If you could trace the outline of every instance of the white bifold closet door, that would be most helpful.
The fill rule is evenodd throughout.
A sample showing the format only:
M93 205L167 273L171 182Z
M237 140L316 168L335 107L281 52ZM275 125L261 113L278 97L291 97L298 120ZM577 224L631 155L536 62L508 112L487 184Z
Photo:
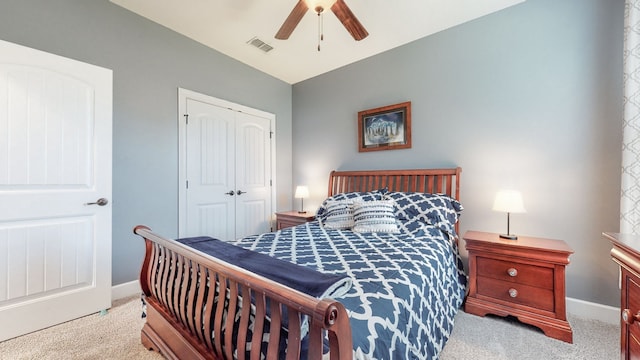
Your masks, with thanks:
M92 65L10 43L0 40L0 341L106 309L111 306L111 217L112 71Z

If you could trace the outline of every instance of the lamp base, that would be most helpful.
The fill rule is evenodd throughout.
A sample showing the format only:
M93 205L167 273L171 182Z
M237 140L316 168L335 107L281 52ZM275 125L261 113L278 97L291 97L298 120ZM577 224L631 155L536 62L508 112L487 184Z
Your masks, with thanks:
M306 211L298 211L299 214L305 214L308 212Z
M512 240L517 240L517 235L509 234L499 234L500 238L502 238Z

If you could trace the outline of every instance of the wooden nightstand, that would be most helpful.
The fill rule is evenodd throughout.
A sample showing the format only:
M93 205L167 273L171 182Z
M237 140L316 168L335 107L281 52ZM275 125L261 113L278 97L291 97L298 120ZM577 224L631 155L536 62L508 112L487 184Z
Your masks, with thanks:
M621 316L622 320L620 324L621 328L620 342L621 350L621 359L640 359L640 327L638 326L640 319L640 275L640 236L628 234L610 233L603 233L604 237L611 242L612 246L610 253L613 260L620 266L621 298Z
M501 239L498 234L473 231L467 231L463 237L469 254L469 292L465 305L465 312L481 316L488 314L503 316L511 315L523 322L540 328L547 336L572 343L572 329L566 318L565 279L565 268L573 251L564 241L520 236L515 240Z
M276 222L277 230L298 225L307 222L313 221L315 218L315 213L309 212L300 213L296 211L289 211L285 212L276 212Z

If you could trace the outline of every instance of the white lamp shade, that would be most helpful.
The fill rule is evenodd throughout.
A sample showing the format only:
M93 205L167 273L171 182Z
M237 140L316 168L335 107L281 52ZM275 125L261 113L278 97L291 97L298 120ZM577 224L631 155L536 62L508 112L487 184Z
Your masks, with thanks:
M526 211L523 205L522 196L519 191L509 190L501 190L497 192L494 203L493 208L494 211L498 211L512 213L522 213L526 212Z
M309 196L309 191L308 186L297 186L295 191L294 198L308 198Z

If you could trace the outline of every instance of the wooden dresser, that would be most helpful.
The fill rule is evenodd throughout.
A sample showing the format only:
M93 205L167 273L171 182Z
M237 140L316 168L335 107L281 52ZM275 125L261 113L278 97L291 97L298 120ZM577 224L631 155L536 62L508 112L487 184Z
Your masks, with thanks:
M640 236L614 233L603 233L603 236L612 243L612 247L611 254L613 261L619 264L621 272L621 345L621 359L640 359Z
M307 222L313 221L315 218L315 213L309 211L301 213L297 211L289 211L285 212L276 212L276 224L277 230L298 225Z
M565 268L573 251L564 241L548 239L519 236L517 240L501 239L499 234L473 231L467 231L463 237L469 254L469 293L465 303L465 312L481 316L488 314L502 316L512 315L522 322L541 328L547 336L572 343L572 329L566 318L565 279Z

